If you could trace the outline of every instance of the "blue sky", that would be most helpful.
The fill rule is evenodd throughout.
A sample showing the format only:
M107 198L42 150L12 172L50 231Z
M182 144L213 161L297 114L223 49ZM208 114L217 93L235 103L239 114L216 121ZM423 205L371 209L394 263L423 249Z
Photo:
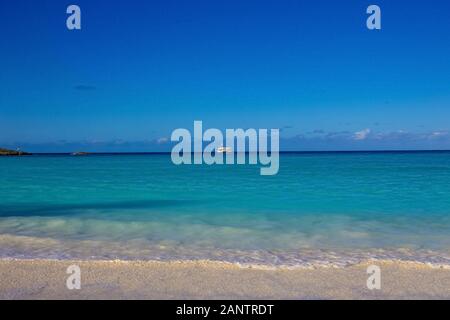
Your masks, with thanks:
M193 120L203 120L204 127L229 128L280 128L282 150L450 149L450 3L444 0L432 1L365 1L357 0L335 1L316 0L276 1L196 0L188 1L88 0L63 1L45 0L38 1L9 0L0 2L0 146L25 148L31 151L70 151L81 148L88 151L169 151L172 144L165 142L175 128L192 128ZM82 31L69 31L66 27L66 7L71 4L80 5L82 13ZM371 4L380 5L382 12L382 31L371 31L366 28L366 7Z

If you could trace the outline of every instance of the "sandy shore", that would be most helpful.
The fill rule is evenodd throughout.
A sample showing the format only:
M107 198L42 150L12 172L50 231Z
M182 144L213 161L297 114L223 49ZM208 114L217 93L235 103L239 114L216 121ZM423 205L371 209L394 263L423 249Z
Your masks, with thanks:
M421 264L393 262L375 262L381 269L381 290L369 290L366 285L367 275L366 270L369 263L343 268L334 268L322 267L314 269L276 269L266 270L258 268L245 268L230 264L200 261L190 262L137 262L115 261L65 261L43 260L0 260L0 299L420 299L450 299L450 269L434 268ZM66 286L66 268L73 264L79 265L81 269L81 290L68 290Z

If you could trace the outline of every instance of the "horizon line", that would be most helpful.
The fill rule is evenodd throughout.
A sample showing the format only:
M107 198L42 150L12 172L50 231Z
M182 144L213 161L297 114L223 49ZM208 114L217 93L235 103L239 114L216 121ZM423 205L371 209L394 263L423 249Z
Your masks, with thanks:
M279 151L278 153L282 154L293 153L291 154L300 153L403 153L438 152L450 152L450 149L434 149L430 150L420 149L412 150L414 149L406 149L404 150L311 150ZM171 151L138 151L136 152L86 152L86 155L116 155L127 154L131 155L136 154L136 155L143 154L171 154ZM31 155L71 155L75 152L30 152ZM190 152L192 154L201 153L203 152ZM246 150L245 154L249 154L250 152ZM240 152L232 152L234 155Z

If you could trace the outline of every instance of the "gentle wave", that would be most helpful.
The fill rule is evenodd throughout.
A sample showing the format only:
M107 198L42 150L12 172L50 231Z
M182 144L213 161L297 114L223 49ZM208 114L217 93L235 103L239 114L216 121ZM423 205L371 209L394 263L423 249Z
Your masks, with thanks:
M365 249L307 249L303 248L296 250L254 250L222 249L205 246L151 244L140 240L119 242L86 240L75 241L58 240L50 238L44 238L9 235L1 235L0 240L0 259L46 259L69 260L105 260L144 261L181 261L204 260L264 268L280 268L346 267L374 260L408 262L426 264L433 267L450 268L450 252L405 248L379 249L375 248Z

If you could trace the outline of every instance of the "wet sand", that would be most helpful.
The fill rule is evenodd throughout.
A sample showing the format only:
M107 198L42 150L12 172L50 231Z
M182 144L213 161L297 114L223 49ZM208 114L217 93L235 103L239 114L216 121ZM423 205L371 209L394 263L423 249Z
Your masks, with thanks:
M114 261L68 261L46 260L0 260L0 299L450 299L450 269L433 267L424 264L397 262L373 262L342 268L327 267L290 269L281 268L273 269L242 267L232 264L202 261L164 262ZM369 290L366 285L368 275L366 271L369 264L377 264L381 269L381 290ZM66 281L69 276L66 272L68 266L75 264L81 267L81 290L67 290Z

